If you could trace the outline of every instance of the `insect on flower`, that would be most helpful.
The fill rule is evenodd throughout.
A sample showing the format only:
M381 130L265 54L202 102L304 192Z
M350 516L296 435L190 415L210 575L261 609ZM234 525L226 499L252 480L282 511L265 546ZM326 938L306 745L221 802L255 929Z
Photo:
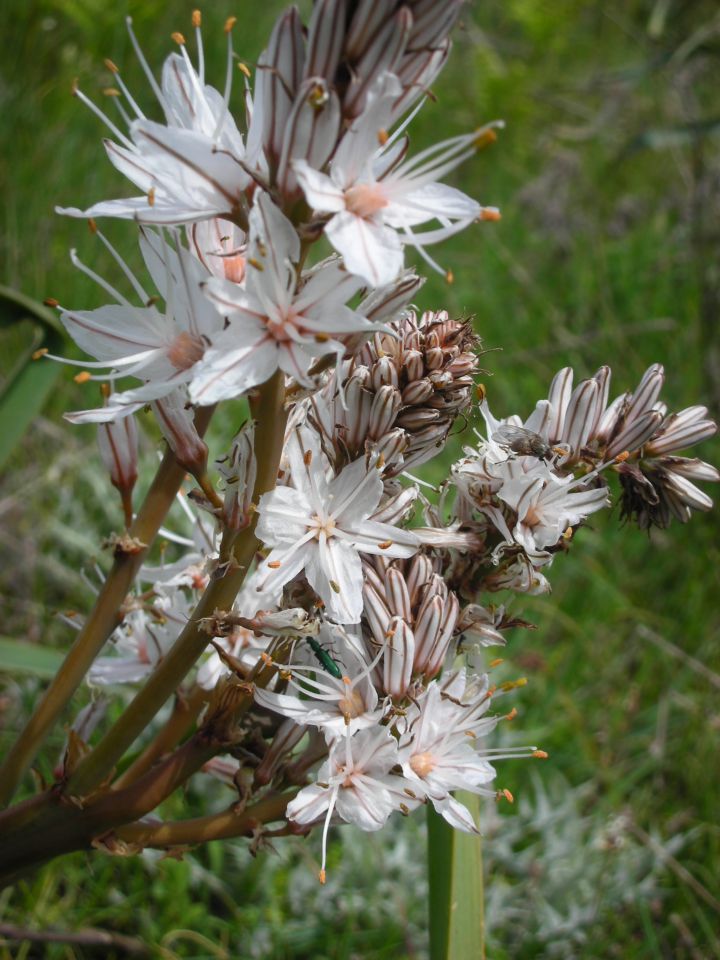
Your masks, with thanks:
M342 671L336 662L314 637L306 637L307 641L313 652L316 658L325 671L337 679L342 679L343 675Z
M517 454L525 456L533 456L542 460L548 459L553 455L566 453L563 448L550 445L540 434L526 428L503 423L492 436L492 440Z

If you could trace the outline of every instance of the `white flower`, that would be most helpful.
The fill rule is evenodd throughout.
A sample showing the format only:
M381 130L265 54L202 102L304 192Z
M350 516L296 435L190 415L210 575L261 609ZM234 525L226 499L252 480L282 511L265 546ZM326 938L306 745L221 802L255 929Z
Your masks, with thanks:
M157 597L151 609L139 607L128 612L123 623L113 634L110 641L114 648L114 655L100 657L93 663L88 675L88 683L100 686L138 682L150 674L168 651L192 614L193 604L181 590L174 590Z
M406 735L401 736L399 759L404 773L417 795L427 797L436 809L453 827L469 832L479 832L467 808L451 795L451 791L461 789L485 796L495 796L495 791L486 786L497 776L487 756L498 759L510 756L531 756L535 748L510 749L501 753L490 751L479 752L474 745L477 739L486 735L496 726L499 718L485 716L491 700L485 676L468 681L465 672L461 670L444 678L442 682L432 681L420 698L413 705L415 712Z
M332 214L325 226L326 236L344 259L347 269L376 287L391 282L403 266L403 244L414 246L436 269L441 270L424 254L424 245L441 241L479 219L498 219L497 211L485 209L457 189L436 182L439 178L473 154L492 134L488 128L448 140L423 151L411 160L401 163L406 143L394 137L378 150L378 137L391 120L394 104L402 90L397 78L386 72L378 80L366 107L344 136L331 162L329 176L314 169L304 160L296 160L293 166L308 203L317 213ZM412 229L435 219L440 227L415 234Z
M109 140L103 142L112 164L142 191L143 196L99 202L84 211L77 208L58 208L59 213L80 217L113 216L158 225L183 224L215 217L232 216L244 210L246 203L244 192L252 181L244 165L245 151L242 138L228 108L232 70L232 50L228 49L228 79L224 95L204 83L202 66L199 74L191 64L183 42L180 55L172 54L163 66L162 89L158 86L127 21L131 39L152 88L166 116L166 125L148 120L123 82L115 64L108 63L135 118L129 122L129 138L77 89L75 94L101 118L119 143Z
M293 675L288 684L297 694L277 693L260 688L255 688L255 699L259 704L301 724L320 728L328 741L378 723L381 713L378 709L378 696L371 679L372 664L367 664L362 656L346 643L342 643L342 636L336 627L325 623L318 640L322 648L344 674L340 677L333 676L315 662L311 665L291 664L288 669Z
M541 551L556 544L569 526L574 526L592 513L609 505L607 490L605 486L576 489L587 482L587 478L559 477L543 463L538 463L534 470L504 482L497 496L517 513L517 521L512 532L513 539L529 553Z
M344 304L361 286L357 279L342 269L338 261L330 261L314 271L298 291L296 268L300 255L300 241L294 228L265 192L258 195L250 217L250 254L244 288L216 278L209 280L206 290L208 295L228 317L228 328L215 337L191 386L191 396L194 402L208 404L233 397L268 379L279 368L303 384L308 382L307 373L313 359L322 355L342 352L345 348L332 335L372 331L374 326Z
M80 348L96 358L95 362L76 362L80 366L108 371L90 379L116 379L130 375L145 381L142 386L122 392L113 393L107 406L65 415L73 422L102 422L130 414L148 402L170 395L178 387L191 381L212 335L222 327L222 319L215 309L202 295L199 284L208 277L204 268L187 250L179 246L174 250L160 233L142 230L140 240L141 252L158 291L165 302L165 311L159 310L124 263L119 261L144 306L135 306L72 256L75 264L115 296L118 302L90 311L62 310L61 321Z
M277 590L302 571L325 604L328 616L341 623L359 623L363 606L362 593L363 579L361 554L375 554L391 557L408 557L415 553L419 544L412 532L371 519L383 496L383 484L376 460L358 459L346 467L336 476L329 474L327 460L321 451L315 433L301 428L292 435L286 447L293 486L279 486L260 499L257 535L272 550L260 567L258 590L270 592Z
M325 882L327 831L334 812L345 822L353 823L365 831L381 830L393 810L408 811L413 804L411 796L403 791L410 785L403 777L390 772L398 760L397 742L388 729L381 726L361 730L353 736L348 734L333 743L328 759L319 770L317 782L303 789L288 805L286 814L289 819L301 824L311 824L326 813L323 834L323 850L320 880Z

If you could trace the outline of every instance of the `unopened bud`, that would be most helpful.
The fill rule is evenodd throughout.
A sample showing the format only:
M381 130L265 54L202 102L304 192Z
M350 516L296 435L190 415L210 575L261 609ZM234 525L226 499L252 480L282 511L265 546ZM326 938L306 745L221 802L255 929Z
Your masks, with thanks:
M137 479L137 464L138 452L137 431L134 416L130 415L121 418L114 422L100 423L98 429L98 443L102 459L109 473L111 482L120 494L127 527L132 521L132 492Z
M176 457L177 462L196 477L204 476L207 467L208 448L197 432L192 415L185 407L182 395L178 390L151 404L162 433Z

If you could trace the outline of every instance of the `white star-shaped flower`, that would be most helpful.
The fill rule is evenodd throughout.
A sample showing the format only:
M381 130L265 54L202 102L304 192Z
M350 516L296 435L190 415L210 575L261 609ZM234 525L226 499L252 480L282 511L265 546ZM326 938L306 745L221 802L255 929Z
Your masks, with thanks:
M292 486L279 486L260 499L257 535L272 551L259 567L257 589L272 594L302 571L324 602L329 617L340 623L359 623L363 607L362 589L363 581L361 554L374 554L394 558L412 556L419 547L419 540L412 532L372 519L383 494L383 484L376 460L357 459L333 477L315 434L300 427L288 441L287 450Z

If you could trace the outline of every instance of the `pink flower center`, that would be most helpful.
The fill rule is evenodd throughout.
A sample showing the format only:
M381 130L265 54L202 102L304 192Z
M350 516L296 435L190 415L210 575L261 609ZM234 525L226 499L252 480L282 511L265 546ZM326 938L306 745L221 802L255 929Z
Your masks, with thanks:
M352 691L346 696L338 700L338 707L343 716L346 718L352 719L362 715L365 711L365 705L360 694L356 691Z
M432 772L436 765L435 759L432 754L428 752L412 755L410 762L410 767L420 778L425 778Z
M232 282L240 284L244 280L245 274L245 268L246 262L245 257L239 255L223 257L222 261L225 277Z
M350 212L364 219L370 219L380 210L388 205L388 201L385 195L381 184L364 184L360 183L349 188L344 194L346 209Z
M168 349L167 356L171 364L178 370L185 370L191 367L202 358L204 351L204 345L200 337L194 336L184 330L177 336Z

